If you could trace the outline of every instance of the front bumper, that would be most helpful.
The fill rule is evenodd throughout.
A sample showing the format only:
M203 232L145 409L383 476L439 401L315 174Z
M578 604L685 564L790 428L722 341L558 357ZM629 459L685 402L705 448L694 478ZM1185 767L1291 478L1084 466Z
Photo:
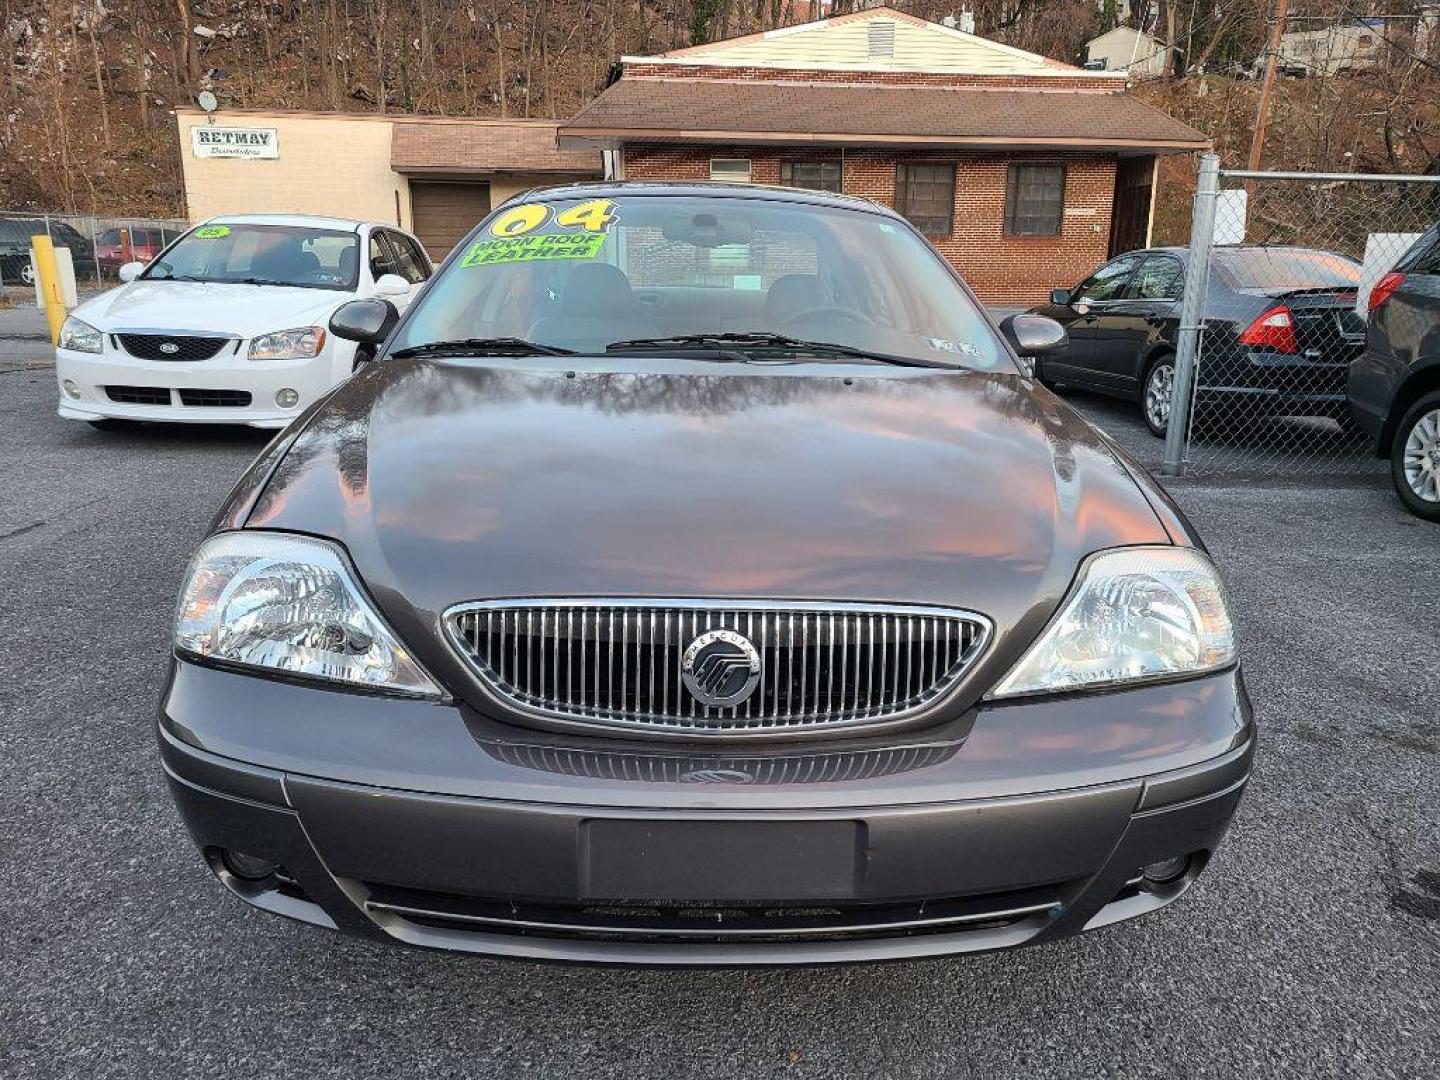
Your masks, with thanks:
M113 335L105 333L104 353L94 354L56 348L56 374L60 417L79 420L116 419L178 423L243 424L259 428L282 428L349 373L349 361L339 358L334 341L327 341L320 355L312 359L277 361L249 361L245 354L246 341L224 348L219 356L203 361L150 361L130 356L112 342ZM185 403L186 392L239 391L250 394L249 404L210 406ZM108 387L148 388L157 391L164 401L140 403L113 400ZM277 405L275 394L284 387L298 393L298 403L285 409ZM67 381L77 389L74 398L65 391Z
M1143 690L979 708L955 723L874 743L688 748L521 731L460 708L317 690L177 663L162 709L159 740L172 794L208 865L231 891L258 907L348 932L426 946L533 959L664 965L763 965L909 958L979 951L1052 940L1158 909L1186 891L1214 852L1242 795L1255 745L1248 703L1237 672ZM224 852L241 852L284 868L262 881L237 877ZM1182 875L1161 885L1140 882L1140 868L1176 856L1191 858Z

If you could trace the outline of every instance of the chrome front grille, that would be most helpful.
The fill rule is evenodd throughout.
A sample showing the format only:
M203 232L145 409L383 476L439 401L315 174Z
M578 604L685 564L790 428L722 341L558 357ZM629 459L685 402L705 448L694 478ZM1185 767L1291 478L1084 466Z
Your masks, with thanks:
M920 712L947 692L988 644L991 624L981 615L949 608L797 603L573 600L522 600L462 604L446 613L445 620L452 642L492 693L523 712L599 726L696 734L764 734L886 722ZM699 636L713 630L728 630L748 638L760 660L751 695L733 706L708 706L693 694L683 678L684 652Z

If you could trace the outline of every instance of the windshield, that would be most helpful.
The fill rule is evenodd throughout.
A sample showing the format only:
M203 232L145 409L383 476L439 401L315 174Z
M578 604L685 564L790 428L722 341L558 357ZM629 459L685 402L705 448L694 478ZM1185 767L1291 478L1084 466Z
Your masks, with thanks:
M357 233L293 226L245 224L210 224L194 229L148 268L141 277L151 280L179 280L224 283L254 283L346 291L355 289L358 281L359 239Z
M976 305L956 283L934 251L906 224L865 210L720 195L685 197L646 193L608 199L558 198L502 208L461 246L460 254L426 292L392 345L391 352L446 340L508 338L595 355L622 341L632 353L637 340L694 335L773 335L958 367L1013 369L1008 355ZM807 351L786 343L730 343L722 347L758 358L791 359Z
M1346 257L1330 252L1293 248L1261 248L1230 250L1217 248L1214 252L1214 262L1225 284L1234 289L1270 292L1281 292L1302 289L1355 287L1359 279L1361 266Z

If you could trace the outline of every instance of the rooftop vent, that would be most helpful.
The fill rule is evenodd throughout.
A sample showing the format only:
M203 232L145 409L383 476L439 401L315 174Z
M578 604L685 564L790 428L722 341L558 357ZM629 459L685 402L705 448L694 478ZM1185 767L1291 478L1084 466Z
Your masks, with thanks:
M895 22L891 20L874 20L868 23L868 57L873 58L893 58L895 54Z

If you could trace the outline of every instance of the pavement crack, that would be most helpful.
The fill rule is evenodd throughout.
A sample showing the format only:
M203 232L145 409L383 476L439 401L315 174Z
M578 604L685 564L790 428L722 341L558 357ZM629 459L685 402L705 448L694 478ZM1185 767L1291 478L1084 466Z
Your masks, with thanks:
M36 521L26 525L0 533L0 542L8 540L25 534L42 527L48 522L43 521Z

